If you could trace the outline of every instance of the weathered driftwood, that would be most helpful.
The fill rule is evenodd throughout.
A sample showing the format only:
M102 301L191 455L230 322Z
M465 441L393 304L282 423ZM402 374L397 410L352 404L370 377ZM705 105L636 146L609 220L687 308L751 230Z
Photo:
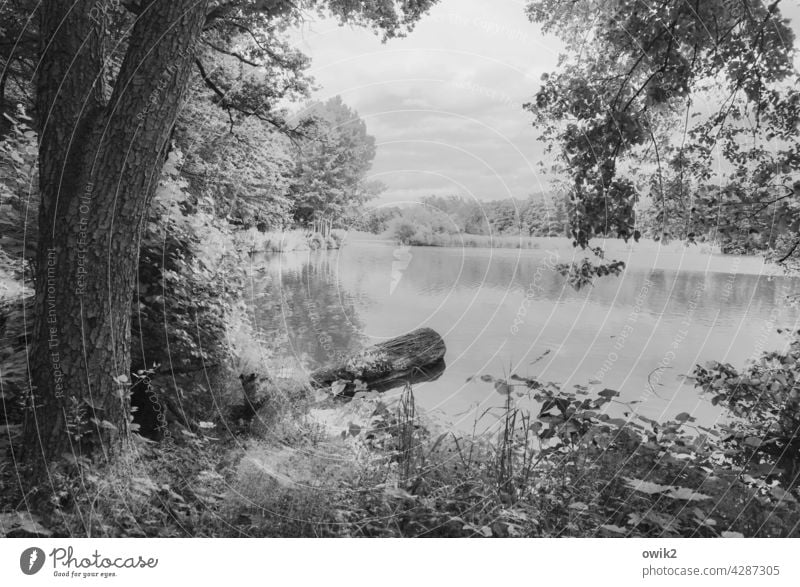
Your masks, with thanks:
M439 334L430 328L422 328L367 348L343 362L316 370L311 375L312 382L321 387L328 386L338 381L347 382L346 392L354 392L356 380L363 382L369 389L381 391L403 383L407 381L413 383L433 380L439 377L444 370L445 343Z

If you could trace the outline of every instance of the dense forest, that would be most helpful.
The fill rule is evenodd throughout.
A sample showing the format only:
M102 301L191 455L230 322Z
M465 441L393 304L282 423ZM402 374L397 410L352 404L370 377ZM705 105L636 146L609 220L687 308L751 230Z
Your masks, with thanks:
M352 425L334 443L303 426L310 408L343 403L340 381L321 389L305 377L275 374L267 360L281 341L260 338L245 303L254 252L341 247L348 229L387 235L405 245L453 245L463 235L482 237L566 237L588 256L559 268L575 286L622 271L625 263L607 257L597 239L708 241L731 253L759 254L793 272L800 257L800 91L794 34L775 1L528 0L520 22L561 39L565 53L521 107L552 158L553 191L521 200L474 201L457 195L426 197L415 207L369 205L386 187L368 178L378 148L362 117L339 96L315 102L309 59L292 45L289 32L312 13L367 29L388 40L409 34L437 0L170 1L14 0L0 6L0 374L2 403L0 533L17 536L800 536L800 455L800 339L790 332L785 351L763 352L745 367L711 362L692 373L697 389L729 412L729 421L713 429L696 426L687 412L665 421L611 417L604 411L620 395L611 389L569 388L510 373L481 376L507 399L499 433L491 438L438 434L417 412L411 384L395 405L360 383L353 400L369 412L368 429ZM259 448L287 446L309 455L301 464L320 485L277 485L240 465ZM513 402L524 394L539 407L531 413Z

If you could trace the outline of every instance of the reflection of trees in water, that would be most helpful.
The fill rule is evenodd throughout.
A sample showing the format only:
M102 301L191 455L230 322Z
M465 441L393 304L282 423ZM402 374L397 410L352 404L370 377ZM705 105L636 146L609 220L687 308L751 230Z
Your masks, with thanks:
M459 249L412 248L412 260L402 279L419 295L437 295L454 287L468 289L484 288L504 291L508 289L527 289L536 279L536 285L543 288L542 297L555 298L561 294L563 287L563 278L553 271L552 264L547 263L548 256L544 253L531 255L530 251L525 251L519 259L503 251L490 256L488 252L467 249L463 251Z
M676 313L686 312L691 304L696 304L701 310L694 316L699 319L742 320L746 314L753 316L767 316L773 308L786 306L786 296L795 290L798 281L780 277L769 278L762 275L727 273L681 272L660 270L648 271L628 271L624 277L628 284L619 291L611 283L600 283L591 296L600 302L622 306L633 305L642 287L648 279L652 284L643 305L644 310L657 314L666 311Z
M262 278L255 280L254 288L257 293L253 308L257 328L270 344L279 347L279 352L295 356L305 367L314 368L360 349L363 341L363 326L357 315L355 296L341 288L336 272L336 257L328 252L312 252L307 254L285 254L270 261L268 273Z
M524 295L527 291L533 300L552 301L585 300L606 307L626 308L635 306L645 284L651 282L640 305L643 310L654 314L684 312L691 303L702 309L694 315L698 318L715 319L718 310L720 320L740 320L744 313L755 316L769 314L773 308L786 306L786 296L800 290L800 282L794 279L736 272L737 266L733 258L730 272L718 272L630 269L620 277L600 278L593 286L577 292L565 284L564 278L553 270L545 251L522 251L519 256L501 252L493 254L480 251L427 248L414 248L412 261L403 277L403 285L416 295L442 295L452 288L510 290Z
M513 296L529 295L532 302L582 302L620 309L640 307L642 311L653 315L686 313L691 304L693 321L738 321L768 316L775 308L784 308L786 295L794 292L799 281L734 272L717 273L629 268L621 277L600 279L591 287L577 292L565 284L564 278L555 272L544 251L523 251L521 256L465 250L413 248L411 261L398 286L410 296L445 296L451 289L509 291ZM385 275L388 281L393 248L381 248L346 251L341 256L336 252L288 253L266 258L267 271L253 284L256 295L253 311L257 327L272 347L278 347L281 354L296 357L306 367L315 368L336 358L337 354L349 354L360 349L365 341L364 325L357 314L386 295L383 291L371 291L365 284L374 282L376 275ZM797 313L790 309L780 322L794 317ZM637 299L649 282L644 299Z

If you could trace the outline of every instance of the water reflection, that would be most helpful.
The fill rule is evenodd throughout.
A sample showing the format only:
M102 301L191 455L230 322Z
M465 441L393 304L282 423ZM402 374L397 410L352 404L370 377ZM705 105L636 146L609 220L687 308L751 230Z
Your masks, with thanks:
M577 293L553 269L554 256L543 251L423 248L411 248L411 260L398 269L394 247L380 244L352 244L339 251L276 255L264 260L265 272L256 285L255 315L260 328L275 340L285 341L285 352L307 368L316 368L340 352L345 354L425 325L439 331L448 345L447 370L439 380L417 387L419 404L468 425L475 413L504 400L478 378L466 383L468 377L485 372L499 377L512 372L568 385L585 384L619 389L623 401L640 403L617 407L621 410L635 409L648 417L664 418L687 410L702 418L715 418L716 412L681 376L690 372L694 364L714 359L740 366L762 350L783 344L774 329L780 325L797 326L798 312L783 303L786 295L797 291L799 280L738 272L740 265L735 257L714 258L716 272L642 267L630 267L621 277L604 279ZM568 261L570 252L560 252L558 261ZM535 360L549 350L543 361Z
M255 324L266 340L278 343L284 353L294 359L302 366L312 369L336 360L362 348L364 325L359 319L356 309L358 303L354 294L338 287L335 257L325 251L304 253L275 255L254 260L263 263L270 269L253 280L254 297L252 307Z

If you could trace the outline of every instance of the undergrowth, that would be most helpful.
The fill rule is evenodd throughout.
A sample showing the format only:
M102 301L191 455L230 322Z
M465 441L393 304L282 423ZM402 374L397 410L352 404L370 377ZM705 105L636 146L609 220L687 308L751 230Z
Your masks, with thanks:
M182 429L160 443L137 439L124 457L109 465L74 459L62 461L54 472L51 508L42 523L58 536L443 537L714 537L725 536L800 537L797 479L785 476L792 456L756 445L760 411L749 404L745 417L721 428L703 428L687 412L661 423L637 414L631 405L625 418L610 416L608 408L621 401L617 391L606 389L596 393L581 385L567 391L554 384L515 376L499 379L484 375L506 399L493 427L477 426L471 434L441 430L418 409L410 385L397 397L362 391L346 404L323 390L290 392L292 409L263 409L245 430L222 418L195 433ZM701 381L717 393L737 377L755 385L750 373L722 373L716 363L699 372ZM764 401L773 402L781 393L758 364L751 367L775 393ZM770 363L776 380L794 385Z
M670 422L658 423L639 416L626 420L608 417L602 409L617 398L609 389L593 398L583 387L569 393L533 380L502 381L509 398L495 430L486 434L434 433L417 410L410 386L393 405L376 394L365 393L353 400L367 417L359 423L350 422L335 439L322 425L294 416L272 424L269 434L223 442L189 434L165 444L142 443L128 458L102 471L78 462L80 474L56 493L62 533L101 536L442 536L446 537L667 536L797 536L800 519L793 487L758 483L713 436L689 434L693 419L682 413ZM516 394L535 394L541 409L536 415L517 405Z

